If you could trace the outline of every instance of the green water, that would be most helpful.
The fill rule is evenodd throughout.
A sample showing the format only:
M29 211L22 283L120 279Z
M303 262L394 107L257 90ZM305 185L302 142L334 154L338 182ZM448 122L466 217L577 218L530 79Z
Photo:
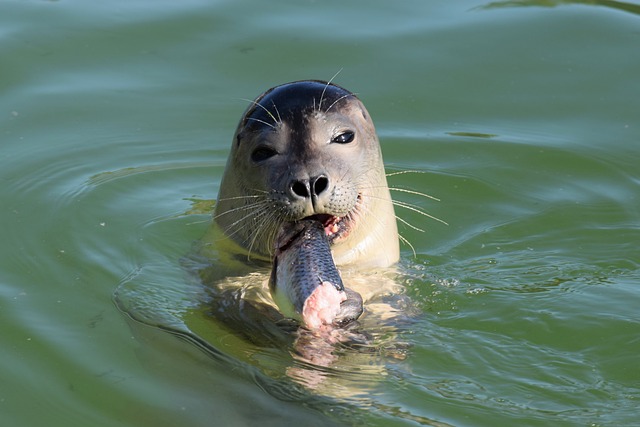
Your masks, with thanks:
M609 1L466 1L346 2L116 1L106 2L5 0L0 2L0 329L0 424L4 426L417 425L490 426L639 426L640 377L640 3ZM376 122L389 172L411 170L422 172L389 177L392 186L422 191L442 200L438 202L400 191L393 194L448 222L448 227L412 211L397 209L398 215L425 233L400 225L400 232L414 247L403 246L401 281L416 310L394 339L407 344L405 359L382 354L375 362L347 360L343 366L361 369L367 362L377 369L334 379L334 391L308 390L280 374L289 357L287 349L255 348L189 308L202 301L201 291L180 262L209 228L208 201L215 199L233 131L246 102L270 86L300 78L328 79L341 70L335 81L360 95ZM127 289L139 316L154 313L154 321L175 332L135 322L113 302L117 289ZM202 342L174 333L188 325Z

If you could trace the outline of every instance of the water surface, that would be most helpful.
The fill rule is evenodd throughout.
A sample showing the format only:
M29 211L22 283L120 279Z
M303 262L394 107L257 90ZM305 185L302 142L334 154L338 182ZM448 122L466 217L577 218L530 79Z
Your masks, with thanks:
M0 421L6 426L274 425L536 425L615 426L636 424L640 396L639 341L640 271L640 129L640 3L601 1L468 1L348 2L155 2L7 1L0 2L0 220L3 236L0 246L0 357ZM401 225L400 231L413 247L403 246L398 283L411 303L411 317L390 335L380 325L378 343L402 343L403 352L346 353L333 368L304 367L329 378L324 389L304 387L286 372L294 361L287 348L253 344L206 316L206 296L183 261L209 229L211 202L216 196L232 135L246 102L270 86L298 79L329 79L342 69L334 81L357 93L374 116L389 172L418 171L389 177L392 186L429 193L440 202L396 190L392 195L448 222L448 227L413 211L398 209L397 215L425 232ZM131 313L147 323L135 322L113 302L118 289L128 291Z

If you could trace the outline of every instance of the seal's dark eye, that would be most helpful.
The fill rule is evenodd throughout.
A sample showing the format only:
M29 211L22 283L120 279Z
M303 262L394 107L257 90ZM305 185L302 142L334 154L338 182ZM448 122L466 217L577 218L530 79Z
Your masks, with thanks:
M259 146L251 153L251 157L252 161L257 162L261 162L277 154L277 151L267 146Z
M346 144L351 142L354 140L355 134L353 131L346 131L339 134L333 138L331 142L333 143Z

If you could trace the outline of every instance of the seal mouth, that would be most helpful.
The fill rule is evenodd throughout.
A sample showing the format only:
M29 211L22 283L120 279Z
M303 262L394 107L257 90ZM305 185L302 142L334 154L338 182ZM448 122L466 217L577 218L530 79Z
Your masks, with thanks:
M304 218L318 221L323 225L325 233L330 242L333 242L339 238L347 236L349 230L347 218L348 216L339 217L328 214L317 214Z
M354 227L357 210L361 202L361 195L358 194L354 208L344 216L337 216L329 214L317 214L304 218L319 221L323 226L327 237L330 243L333 244L345 239L350 233Z

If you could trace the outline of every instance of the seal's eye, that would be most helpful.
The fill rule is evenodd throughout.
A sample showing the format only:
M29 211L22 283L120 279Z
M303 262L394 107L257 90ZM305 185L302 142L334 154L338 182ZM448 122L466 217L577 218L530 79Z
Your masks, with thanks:
M261 162L270 158L277 154L277 151L267 146L258 146L251 154L252 161L257 162Z
M355 134L353 131L346 131L339 134L333 138L331 142L333 143L346 144L351 142L354 140Z

